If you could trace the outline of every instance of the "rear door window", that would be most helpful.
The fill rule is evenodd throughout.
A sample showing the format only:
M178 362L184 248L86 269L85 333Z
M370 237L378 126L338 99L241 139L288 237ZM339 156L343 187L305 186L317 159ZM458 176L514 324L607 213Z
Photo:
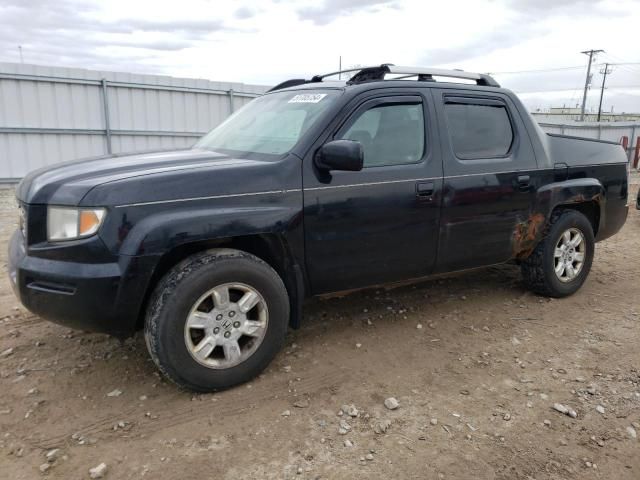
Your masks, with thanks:
M504 157L509 154L514 140L514 134L509 114L505 105L499 101L478 99L468 99L452 97L446 98L444 108L452 147L456 157L465 160L496 158Z

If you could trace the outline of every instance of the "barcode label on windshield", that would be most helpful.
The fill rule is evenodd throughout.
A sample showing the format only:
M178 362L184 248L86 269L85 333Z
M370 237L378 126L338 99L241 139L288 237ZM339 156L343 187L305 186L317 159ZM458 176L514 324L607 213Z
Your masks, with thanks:
M290 103L317 103L321 101L328 94L297 94L287 102Z

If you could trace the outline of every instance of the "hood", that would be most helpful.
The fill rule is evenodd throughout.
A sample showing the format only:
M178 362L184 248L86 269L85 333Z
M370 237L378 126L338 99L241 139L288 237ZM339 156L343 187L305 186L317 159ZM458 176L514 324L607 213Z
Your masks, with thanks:
M167 173L174 171L191 170L202 168L230 167L256 162L252 160L235 159L225 155L207 150L195 149L152 152L126 155L111 155L88 159L66 162L43 168L30 173L21 181L16 190L16 195L19 201L29 204L51 204L76 206L94 188L107 183L138 177Z

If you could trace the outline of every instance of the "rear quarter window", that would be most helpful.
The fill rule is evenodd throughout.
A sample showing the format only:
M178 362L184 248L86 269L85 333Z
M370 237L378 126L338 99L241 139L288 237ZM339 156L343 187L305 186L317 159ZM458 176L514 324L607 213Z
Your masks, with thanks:
M474 101L467 103L462 99L453 101L446 101L444 108L453 151L458 158L470 160L503 157L509 154L514 138L514 133L506 106L497 102L482 104Z

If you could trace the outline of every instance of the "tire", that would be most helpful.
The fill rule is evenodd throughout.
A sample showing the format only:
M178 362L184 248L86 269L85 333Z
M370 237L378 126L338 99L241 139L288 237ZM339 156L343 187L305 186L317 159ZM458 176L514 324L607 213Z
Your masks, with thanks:
M522 272L525 284L532 290L541 295L557 298L565 297L573 294L580 288L588 276L593 260L595 249L595 242L592 224L585 215L575 210L566 209L553 212L545 234L532 253L521 265ZM564 244L576 242L566 242L564 238L565 232L569 232L571 240L577 238L578 232L582 235L583 261L578 271L578 263L573 261L571 255L577 256L579 246L574 248L573 254L569 251L566 257L560 256L556 262L556 246L560 246L561 251ZM575 275L571 278L568 268L557 267L563 271L561 275L556 272L556 267L560 261L566 265L571 264ZM578 254L577 258L581 258Z
M283 345L289 321L289 301L287 291L281 278L268 264L251 254L232 249L216 249L192 255L178 264L164 276L155 289L148 304L145 321L145 340L151 357L161 372L172 381L182 387L199 392L210 392L225 389L252 379L265 369Z

